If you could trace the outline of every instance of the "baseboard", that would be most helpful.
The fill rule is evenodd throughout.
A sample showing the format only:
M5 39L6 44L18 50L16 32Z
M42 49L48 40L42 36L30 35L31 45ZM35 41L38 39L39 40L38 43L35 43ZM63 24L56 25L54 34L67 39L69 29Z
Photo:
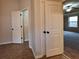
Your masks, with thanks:
M37 56L36 54L35 59L37 59L41 58L45 55L39 55Z
M31 49L35 58L36 59L42 58L44 55L40 54L42 55L36 55L31 46Z
M4 43L0 43L0 45L9 44L13 42L2 42Z
M38 59L43 57L45 55L38 55L40 56L35 56L35 59ZM62 55L67 59L71 59L71 58L64 54Z
M32 49L32 47L29 43L29 48Z
M24 41L29 41L29 39L25 39Z
M35 53L32 47L29 48L32 50L34 56L35 58Z

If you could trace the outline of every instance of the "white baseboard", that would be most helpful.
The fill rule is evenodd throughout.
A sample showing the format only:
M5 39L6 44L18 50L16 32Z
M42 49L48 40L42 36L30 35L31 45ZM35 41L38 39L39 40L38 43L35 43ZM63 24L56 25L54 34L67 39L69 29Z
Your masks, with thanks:
M3 42L1 43L0 44L0 45L9 44L13 42Z
M36 59L42 58L44 55L40 54L42 55L36 55L32 48L33 47L29 47L32 49L33 54L35 58Z
M34 59L38 59L43 57L45 55L39 55L34 57L36 58Z
M24 41L29 41L29 39L25 39Z
M29 48L32 49L32 47L29 43Z

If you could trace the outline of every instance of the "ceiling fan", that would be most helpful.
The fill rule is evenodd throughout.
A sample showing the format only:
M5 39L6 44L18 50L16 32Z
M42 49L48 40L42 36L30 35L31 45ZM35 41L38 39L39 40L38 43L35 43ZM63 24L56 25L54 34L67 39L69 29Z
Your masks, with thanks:
M65 7L66 12L69 12L74 9L79 9L79 7L77 7L79 4L74 4L66 6Z

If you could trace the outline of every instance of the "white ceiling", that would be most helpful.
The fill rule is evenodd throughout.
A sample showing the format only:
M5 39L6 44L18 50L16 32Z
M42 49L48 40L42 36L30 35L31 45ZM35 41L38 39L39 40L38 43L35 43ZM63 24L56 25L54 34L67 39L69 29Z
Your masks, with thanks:
M66 10L69 8L72 8L72 10L79 9L79 0L67 0L64 4L64 5L63 9Z

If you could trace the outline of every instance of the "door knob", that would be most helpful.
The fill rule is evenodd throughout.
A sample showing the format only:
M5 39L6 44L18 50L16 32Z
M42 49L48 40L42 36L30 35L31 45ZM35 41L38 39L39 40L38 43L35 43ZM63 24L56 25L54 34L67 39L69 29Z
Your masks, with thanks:
M46 34L46 31L43 31L44 34Z
M47 35L48 34L51 32L47 31Z

